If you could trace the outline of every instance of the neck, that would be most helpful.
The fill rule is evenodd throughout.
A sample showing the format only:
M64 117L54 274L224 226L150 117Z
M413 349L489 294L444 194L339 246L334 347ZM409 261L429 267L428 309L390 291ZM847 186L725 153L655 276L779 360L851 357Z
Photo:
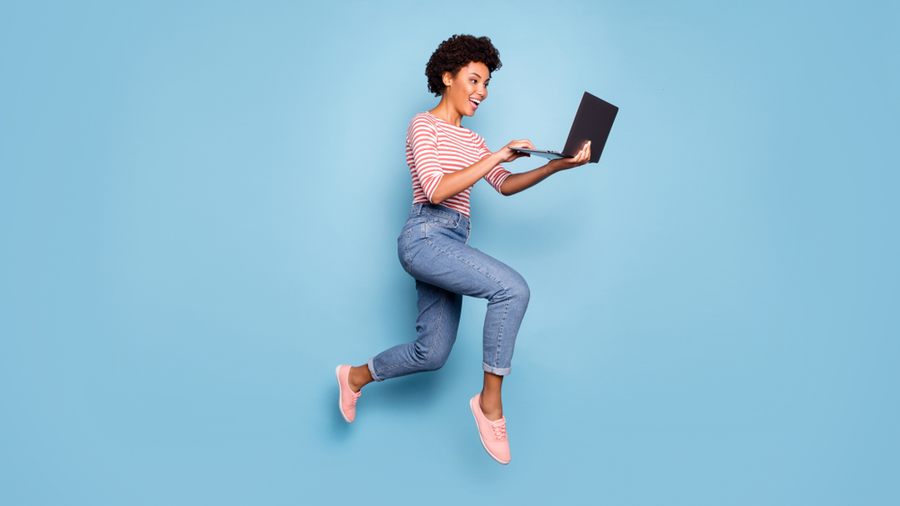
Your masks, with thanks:
M436 117L457 126L461 126L462 115L456 109L452 107L448 99L444 96L442 96L441 100L437 106L431 110L429 112Z

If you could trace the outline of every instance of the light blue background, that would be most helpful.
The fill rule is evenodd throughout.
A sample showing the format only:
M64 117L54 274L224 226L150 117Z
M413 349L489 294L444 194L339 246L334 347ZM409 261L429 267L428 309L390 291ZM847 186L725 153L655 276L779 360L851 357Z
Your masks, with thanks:
M236 3L3 2L0 14L0 502L11 505L382 504L688 504L883 505L900 503L900 372L900 175L900 10L895 2L445 2ZM438 43L454 33L489 35L504 59L483 108L464 122L496 148L523 137L549 149L561 146L582 90L589 90L622 108L600 164L561 174L519 196L503 198L481 183L473 193L473 245L517 268L534 292L504 394L514 461L499 467L481 449L466 401L480 389L482 301L467 299L458 344L443 370L366 387L353 425L339 418L333 370L338 363L360 364L389 346L414 338L415 288L397 262L395 241L412 200L403 139L411 116L436 104L425 88L424 65ZM525 159L508 167L519 172L540 165Z

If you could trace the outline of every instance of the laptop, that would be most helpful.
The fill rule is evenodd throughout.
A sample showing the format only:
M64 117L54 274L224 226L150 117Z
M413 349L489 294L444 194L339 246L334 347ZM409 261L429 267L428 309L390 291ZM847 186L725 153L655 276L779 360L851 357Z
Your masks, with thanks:
M510 146L510 149L550 159L567 158L574 157L582 148L585 142L591 141L591 154L590 163L598 163L618 111L617 107L585 91L578 108L564 148L561 152L557 151L537 150Z

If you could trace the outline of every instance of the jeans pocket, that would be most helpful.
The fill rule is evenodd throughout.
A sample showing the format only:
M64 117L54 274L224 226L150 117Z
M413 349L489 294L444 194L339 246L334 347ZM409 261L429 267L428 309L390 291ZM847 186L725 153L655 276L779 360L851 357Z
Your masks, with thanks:
M427 217L426 225L434 227L452 229L458 227L458 219L451 218L447 216L441 215L432 214Z

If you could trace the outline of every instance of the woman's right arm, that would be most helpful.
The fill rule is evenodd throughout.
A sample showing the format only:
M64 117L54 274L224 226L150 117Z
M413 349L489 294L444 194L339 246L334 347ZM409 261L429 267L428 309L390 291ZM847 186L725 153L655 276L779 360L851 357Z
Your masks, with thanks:
M445 173L440 164L440 158L437 146L437 133L431 122L422 117L417 117L411 123L408 130L408 137L418 178L426 197L431 203L438 204L464 191L490 172L496 166L529 155L509 149L510 145L535 149L529 140L513 141L499 151L492 153L471 165L458 171Z
M498 165L510 162L523 156L529 155L512 150L507 146L513 145L535 149L528 140L512 141L502 149L489 155L470 166L455 172L444 174L430 198L431 203L438 204L464 191L482 178Z

